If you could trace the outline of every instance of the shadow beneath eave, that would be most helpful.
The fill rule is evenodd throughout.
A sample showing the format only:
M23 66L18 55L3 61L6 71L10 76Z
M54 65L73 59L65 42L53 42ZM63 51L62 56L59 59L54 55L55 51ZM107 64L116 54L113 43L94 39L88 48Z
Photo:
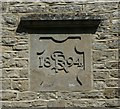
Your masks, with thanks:
M18 33L22 33L25 32L23 33L34 34L94 34L96 32L99 25L101 21L99 20L53 20L55 21L51 20L52 21L48 20L21 20L19 24L16 32Z

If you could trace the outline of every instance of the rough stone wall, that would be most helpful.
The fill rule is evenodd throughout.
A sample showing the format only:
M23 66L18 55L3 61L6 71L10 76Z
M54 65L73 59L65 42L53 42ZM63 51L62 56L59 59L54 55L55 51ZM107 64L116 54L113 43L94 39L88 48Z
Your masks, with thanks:
M119 91L118 84L120 75L118 74L118 70L119 66L118 61L119 57L118 52L119 52L118 48L119 42L118 38L120 37L118 33L118 26L120 25L119 12L119 2L108 2L92 3L76 2L78 3L72 2L20 2L22 3L16 2L2 2L2 39L0 43L2 43L1 49L2 55L2 65L0 68L2 71L2 75L0 81L2 81L2 91L0 91L2 94L2 103L3 107L78 107L76 106L83 107L120 107L119 98ZM96 32L93 36L92 53L93 85L93 90L86 92L33 92L29 91L30 84L29 71L29 34L16 34L16 30L19 23L21 17L33 13L45 14L49 13L54 14L52 13L59 14L70 14L81 13L93 15L97 15L102 16L102 20L103 19Z

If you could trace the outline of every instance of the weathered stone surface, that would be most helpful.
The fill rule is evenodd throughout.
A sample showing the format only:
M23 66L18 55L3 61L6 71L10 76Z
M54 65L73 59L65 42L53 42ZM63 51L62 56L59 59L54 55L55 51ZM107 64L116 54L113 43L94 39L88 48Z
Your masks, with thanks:
M94 71L93 74L94 79L105 79L109 78L109 71Z
M0 51L4 52L9 51L13 50L12 49L12 46L2 46L0 49Z
M9 70L5 69L7 70L2 70L2 77L5 78L28 78L29 77L28 74L29 76L28 69L7 69Z
M88 108L92 107L90 108L96 107L98 107L96 106L103 108L101 107L105 107L106 103L105 105L105 100L94 100L84 99L86 100L82 99L84 100L72 100L66 101L66 107L76 107L77 109L77 107L81 108L79 107L83 108L90 107Z
M9 53L3 53L3 58L8 59L12 58L11 57Z
M105 63L98 63L96 64L97 63L93 64L93 68L96 69L102 69L100 70L105 69L106 69Z
M107 69L118 69L118 62L107 62L105 65Z
M3 70L2 73L2 77L5 78L18 78L19 77L19 73L17 71L13 70Z
M100 26L102 27L98 27L97 30L99 32L105 33L109 33L111 28L108 26Z
M117 49L120 42L117 38L116 40L112 40L108 41L108 47L111 49Z
M106 87L105 80L97 80L95 81L94 82L94 89L98 90L102 90Z
M100 41L102 42L97 42L93 43L93 49L96 50L101 50L108 49L108 47L106 43L106 41Z
M5 101L11 101L16 100L17 96L17 93L14 92L4 91L2 93L2 100Z
M110 60L118 61L118 50L110 50L106 51L106 53L107 59L105 60L112 61Z
M37 107L40 108L38 107L42 108L46 108L47 106L47 102L49 101L43 100L38 100L40 99L36 100L32 102L31 101L31 105L34 109L34 107Z
M102 91L101 92L95 91L90 91L88 92L72 92L74 93L68 92L64 92L60 93L58 92L57 96L58 94L58 99L63 100L63 99L66 100L72 100L70 99L74 100L78 100L88 98L86 99L92 98L96 99L94 98L98 99L96 98L104 98L104 95Z
M7 46L11 45L14 45L16 41L17 40L13 37L7 37L5 38L6 37L2 38L2 41L3 45L9 45Z
M2 36L6 37L5 36L7 37L8 36L14 36L15 35L13 31L10 31L6 29L3 29L2 32Z
M19 20L18 15L12 14L4 14L3 17L4 21L2 22L6 24L3 26L7 25L9 27L16 27L18 23L18 18Z
M22 6L16 6L18 5L14 6L16 5L12 6L9 8L9 11L15 13L17 13L15 12L20 13L29 13L34 12L47 13L49 12L49 8L45 7L47 6L35 5L27 5L29 6L22 5L24 6L20 5Z
M24 39L21 38L20 40L19 38L17 44L20 45L27 45L28 43L28 39L24 38Z
M109 87L118 87L118 84L119 80L106 80L106 86Z
M115 18L119 18L119 10L114 11L112 14L112 16L115 20Z
M110 100L106 100L106 107L119 107L120 105L119 104L120 100L118 99L114 100L112 99Z
M5 107L11 107L11 103L10 105L11 102L8 102L4 101L4 103L2 100L2 105L3 109Z
M18 71L19 73L20 78L28 78L29 76L28 69L23 69Z
M115 88L117 89L113 88L107 88L106 90L105 88L104 94L107 99L109 99L118 98L119 96L119 89Z
M34 20L32 19L37 20L76 20L91 19L96 19L100 20L102 18L99 16L95 16L88 14L86 16L86 13L69 13L63 14L64 13L55 14L57 13L54 14L49 13L45 14L33 14L27 15L22 17L21 20Z
M3 64L3 68L4 68L16 67L16 65L14 59L8 59L10 60L6 60Z
M16 59L15 61L16 67L21 68L28 68L28 59Z
M2 55L3 59L17 58L21 59L24 58L28 58L29 57L29 53L28 50L24 50L20 51L13 51L15 52L9 51L5 51L5 53L3 53L3 57Z
M18 100L32 100L37 99L37 93L31 92L20 92L22 93L18 93Z
M7 12L7 10L8 6L9 6L7 2L3 2L1 3L2 7L1 5L1 11L3 12Z
M23 39L25 39L23 40L28 39L26 40L28 43L29 38L29 34L23 33L25 32L21 33L17 33L16 31L16 36L15 36L17 39L19 41Z
M105 52L99 51L95 50L97 51L93 51L93 60L94 62L98 62L105 61L107 58L107 56Z
M111 28L111 31L117 33L119 30L119 24L113 24Z
M60 101L54 101L56 100L52 101L54 100L48 102L47 107L54 107L52 108L57 107L65 107L65 101L60 100L62 101L58 100Z
M25 102L27 101L22 102L24 101L18 102L20 101L9 102L11 101L7 102L2 102L2 106L5 107L10 108L8 107L14 108L18 108L16 107L21 108L19 107L23 108L27 107L31 107L31 102L29 101Z
M20 58L28 58L29 56L29 51L20 51L17 53L17 57Z
M23 78L23 80L21 79L17 80L19 79L15 80L16 79L12 80L12 88L13 90L24 91L28 91L29 89L29 81L28 80L24 80Z
M28 48L28 46L26 45L15 45L13 48L13 50L19 50L17 51L23 50L27 50Z
M60 5L56 6L58 5L50 7L48 8L50 8L49 11L53 13L57 13L55 12L60 13L67 13L70 12L68 13L72 12L73 13L78 12L82 12L82 5L64 5L58 6Z
M95 39L100 40L111 39L112 37L112 35L100 33L96 33L98 34L94 35Z
M114 78L120 78L119 70L111 70L110 72L110 76Z
M58 94L57 96L56 92L41 92L41 91L37 94L39 99L40 99L48 100L53 99L51 100L56 99L58 98Z
M3 79L2 82L2 90L11 90L11 80L9 79Z

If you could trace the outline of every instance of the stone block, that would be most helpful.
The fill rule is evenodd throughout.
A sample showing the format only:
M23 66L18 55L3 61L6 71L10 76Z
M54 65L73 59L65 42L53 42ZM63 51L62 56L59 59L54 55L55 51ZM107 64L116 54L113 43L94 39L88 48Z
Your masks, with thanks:
M110 99L112 100L108 100L104 101L106 102L106 107L116 107L116 108L120 106L119 101L120 103L120 100L118 99L113 100L115 99Z
M9 70L3 70L2 73L2 77L5 78L18 78L19 77L19 73L15 70L11 70L7 69Z
M37 94L39 99L49 100L52 99L57 99L58 97L56 93L57 92L40 92Z
M2 46L1 48L0 46L0 51L3 52L12 51L12 46Z
M119 70L111 70L110 73L110 77L115 78L120 78Z
M86 96L80 98L84 98L85 100L85 98L92 99L98 99L103 98L104 99L105 98L103 92L101 91L95 91L93 90L89 92L85 92L88 93L84 95Z
M85 108L86 107L90 107L90 103L91 105L93 103L92 99L91 101L87 99L85 100L72 100L66 101L66 106L69 107L80 107Z
M108 79L109 77L109 71L103 71L105 70L101 71L94 71L93 74L94 79Z
M39 100L33 100L35 101L31 102L31 106L34 108L35 107L39 108L43 108L43 109L47 108L47 102L49 102L45 100L41 100L37 99Z
M22 50L27 50L28 48L28 46L26 45L15 45L13 48L13 50L21 51Z
M7 70L3 69L2 72L2 77L5 78L28 78L29 76L29 74L28 69L5 69Z
M119 20L119 10L115 10L112 14L112 18L116 19L117 17Z
M9 6L7 2L2 2L1 5L2 5L1 9L2 13L7 12L8 6Z
M16 41L17 40L13 37L5 37L7 38L3 37L2 40L2 44L8 46L10 46L15 45Z
M4 53L3 52L2 57L6 59L10 59L11 57L12 56L8 53Z
M119 98L120 97L119 94L120 89L116 88L106 88L104 92L105 98L110 99Z
M22 92L18 93L18 100L33 100L37 99L37 93L33 92L25 91L27 92Z
M27 108L31 107L31 102L29 101L15 101L13 102L5 102L3 103L3 107L12 108Z
M28 59L16 59L15 61L16 67L21 68L28 68Z
M57 5L49 7L48 7L50 12L55 13L72 13L81 12L82 10L82 5Z
M29 58L29 51L26 50L24 51L25 50L17 52L17 57L20 58Z
M12 82L12 89L15 90L22 92L23 91L28 91L29 89L29 81L27 80L22 79L24 80L21 79L16 79L18 80L13 79Z
M3 108L10 107L11 107L11 102L9 101L10 102L2 101L2 106Z
M36 12L45 13L49 12L48 8L46 8L46 6L37 5L39 6L35 5L31 5L25 6L23 5L19 6L15 5L17 6L13 5L15 6L10 6L9 11L14 13L18 12L16 13L27 13Z
M92 98L90 99L104 98L103 92L101 91L97 92L99 91L97 91L91 90L93 91L85 92L71 92L73 93L69 92L60 92L62 93L58 92L57 96L58 94L58 99L63 100L77 100L84 99L88 98L86 99Z
M107 51L106 49L106 55L107 59L105 60L109 61L114 60L118 61L118 51L116 50L109 50Z
M7 14L3 14L3 16L2 16L4 20L3 22L5 23L3 23L5 27L6 24L6 26L11 27L16 27L18 25L19 19L18 15L16 14L11 14L5 13Z
M6 29L2 29L2 36L4 37L15 36L14 31L11 31Z
M112 37L112 35L108 34L101 33L97 33L97 35L94 35L94 38L98 40L100 40L111 39Z
M9 79L3 79L2 82L2 90L11 90L11 80Z
M98 80L94 80L93 88L97 90L104 90L106 86L105 80L100 80L102 81Z
M109 49L118 49L118 46L120 42L117 38L116 40L111 40L107 42L107 47L108 45Z
M118 87L119 84L119 80L117 79L118 80L114 79L116 80L112 79L110 80L106 80L106 86L109 87Z
M66 106L66 107L70 108L73 107L77 109L82 108L96 108L101 107L99 108L104 108L106 104L104 103L106 103L105 100L97 100L91 99L93 100L87 99L82 99L80 100L73 100L65 101L66 103L65 102Z
M93 68L96 70L97 69L106 69L105 63L104 62L102 63L93 64Z
M28 78L29 77L29 73L28 69L22 69L18 71L19 73L20 78Z
M17 93L15 92L3 91L2 94L2 101L11 101L16 100L17 96Z
M105 52L104 51L100 51L96 50L97 51L93 51L93 55L92 58L93 56L93 60L96 64L98 62L105 61L107 58L107 56Z
M119 68L118 64L119 65L117 61L115 62L106 62L105 67L108 69L118 69Z
M47 107L54 107L52 108L57 107L65 107L65 101L63 100L52 101L54 100L50 101L49 101L47 105Z
M3 68L9 68L16 67L16 65L14 59L9 59L11 60L6 60L3 64Z
M93 43L93 49L96 50L103 50L108 49L108 45L107 47L105 40L104 42L97 42Z

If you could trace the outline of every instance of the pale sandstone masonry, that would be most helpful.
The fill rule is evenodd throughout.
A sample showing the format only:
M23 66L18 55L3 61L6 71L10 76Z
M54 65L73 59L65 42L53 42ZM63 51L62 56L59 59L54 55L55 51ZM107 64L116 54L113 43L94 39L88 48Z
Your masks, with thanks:
M120 22L119 11L120 7L119 6L119 2L102 2L96 3L76 2L78 3L72 2L20 2L22 3L16 2L2 2L2 20L1 18L2 26L2 39L0 43L2 43L2 62L3 64L1 68L2 70L2 76L0 80L2 81L2 90L0 93L2 93L2 101L3 107L61 107L77 107L75 106L84 107L120 107L119 99L120 95L119 84L119 80L118 80L120 76L118 72L119 65L117 60L120 58L119 53L119 29ZM77 13L87 15L100 16L102 20L96 32L93 36L92 53L93 85L93 90L89 92L33 92L29 91L30 82L29 67L29 34L16 34L16 30L22 16L25 16L31 14L36 14L63 14L74 15Z

